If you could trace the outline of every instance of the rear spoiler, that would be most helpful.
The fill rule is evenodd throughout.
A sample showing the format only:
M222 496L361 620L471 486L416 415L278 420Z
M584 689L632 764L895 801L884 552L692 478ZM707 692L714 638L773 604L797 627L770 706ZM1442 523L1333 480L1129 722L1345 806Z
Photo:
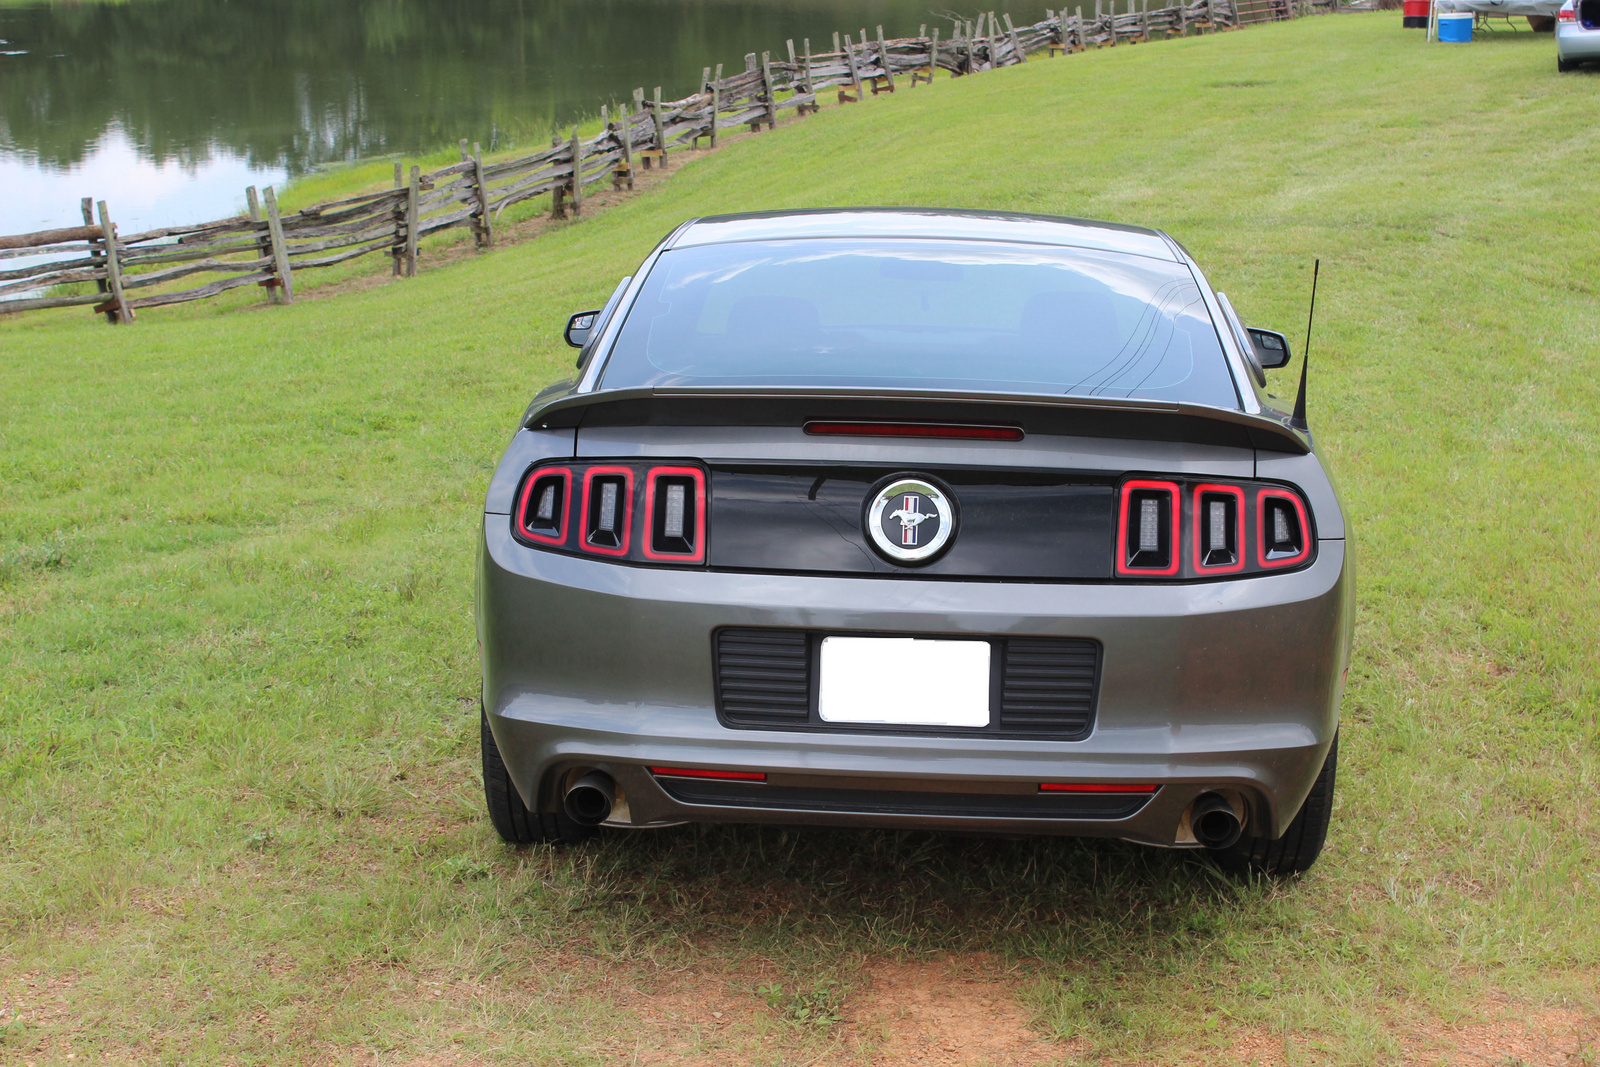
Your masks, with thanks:
M561 392L535 399L522 422L529 430L611 426L801 426L813 420L840 420L961 423L1016 426L1026 433L1205 444L1259 449L1302 455L1312 451L1310 436L1278 418L1194 404L1022 394L973 394L932 391L841 389L770 389L737 387L729 388L643 388L582 393Z

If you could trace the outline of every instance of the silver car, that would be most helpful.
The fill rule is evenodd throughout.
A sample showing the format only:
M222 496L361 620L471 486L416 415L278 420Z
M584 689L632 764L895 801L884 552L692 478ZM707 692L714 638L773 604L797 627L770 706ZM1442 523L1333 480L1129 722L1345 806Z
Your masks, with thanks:
M1572 70L1584 61L1600 61L1600 0L1565 0L1557 14L1556 35L1558 70L1565 73Z
M1329 825L1353 606L1353 573L1341 506L1302 417L1274 408L1262 370L1291 358L1282 334L1247 329L1181 246L1158 230L990 211L835 210L692 219L668 236L601 309L572 316L566 340L581 349L575 377L544 390L530 404L488 488L475 590L482 671L483 777L491 822L507 842L579 841L599 826L640 829L688 822L797 824L1102 836L1166 847L1209 849L1225 866L1284 874L1314 863Z

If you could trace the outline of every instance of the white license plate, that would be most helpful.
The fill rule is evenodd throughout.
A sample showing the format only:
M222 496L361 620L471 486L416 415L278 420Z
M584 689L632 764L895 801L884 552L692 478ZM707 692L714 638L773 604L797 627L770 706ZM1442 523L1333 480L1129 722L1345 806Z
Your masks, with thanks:
M820 661L819 716L824 722L905 725L984 727L990 722L990 643L986 641L903 638L829 637L822 640Z

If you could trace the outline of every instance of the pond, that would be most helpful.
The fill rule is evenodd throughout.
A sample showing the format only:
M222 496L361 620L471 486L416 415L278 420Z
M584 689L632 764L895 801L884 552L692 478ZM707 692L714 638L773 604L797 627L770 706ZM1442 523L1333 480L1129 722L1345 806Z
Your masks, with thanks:
M702 68L719 63L738 71L747 52L785 54L785 40L810 37L817 51L830 48L833 31L913 36L924 23L949 33L951 10L928 0L331 0L130 0L126 2L0 6L0 235L81 223L80 197L106 199L122 232L221 217L240 209L244 186L273 184L342 161L436 150L465 138L495 150L545 143L553 130L631 96L638 85L676 99L697 89ZM1043 18L1044 1L994 7L1020 23Z

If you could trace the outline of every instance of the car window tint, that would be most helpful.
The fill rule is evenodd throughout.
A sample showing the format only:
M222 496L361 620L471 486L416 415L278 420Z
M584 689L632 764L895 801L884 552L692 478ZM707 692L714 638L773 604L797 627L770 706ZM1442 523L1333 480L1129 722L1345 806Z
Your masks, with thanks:
M1041 393L1176 400L1237 408L1238 400L1216 333L1194 278L1184 265L1113 253L972 242L813 239L700 246L670 250L659 256L621 330L602 379L608 389L652 385L834 385Z

